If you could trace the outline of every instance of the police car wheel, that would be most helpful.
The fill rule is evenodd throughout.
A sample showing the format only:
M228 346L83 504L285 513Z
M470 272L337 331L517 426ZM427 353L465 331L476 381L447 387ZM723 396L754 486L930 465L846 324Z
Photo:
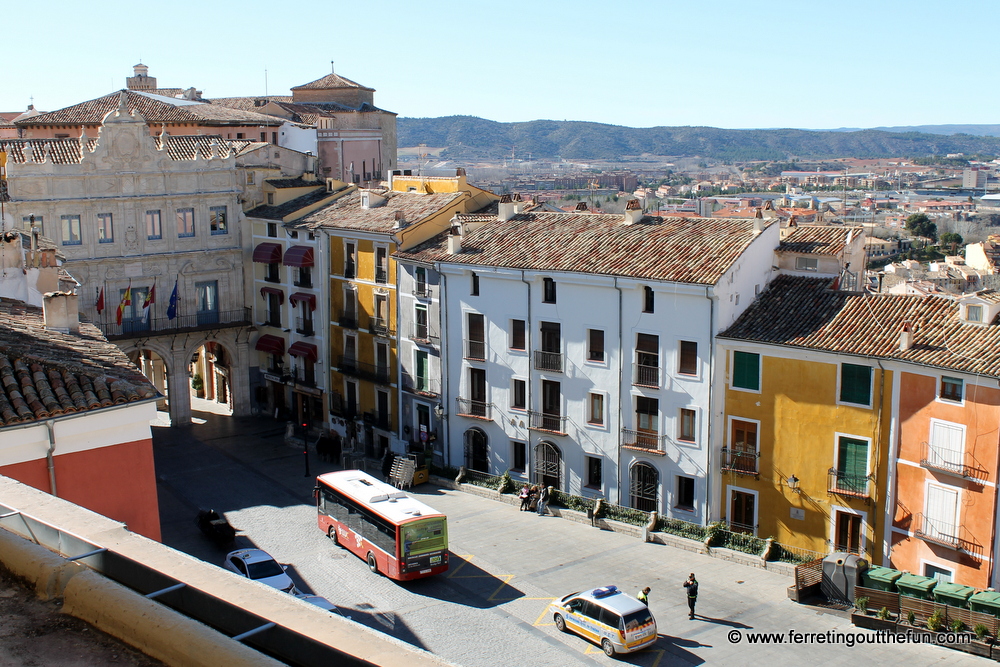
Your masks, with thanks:
M608 657L614 657L616 653L612 642L606 638L602 640L601 645L604 652Z
M554 621L557 628L560 632L566 632L567 628L566 623L562 615L558 613L554 615Z
M328 530L328 536L335 546L340 546L339 540L337 534L336 527L331 526Z
M367 556L367 561L369 569L374 573L378 574L379 572L376 559L373 553L369 552Z

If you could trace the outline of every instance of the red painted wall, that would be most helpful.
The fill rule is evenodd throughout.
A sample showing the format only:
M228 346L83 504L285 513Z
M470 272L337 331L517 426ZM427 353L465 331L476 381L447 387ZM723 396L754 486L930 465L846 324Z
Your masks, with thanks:
M138 441L62 455L57 454L54 459L57 492L59 497L126 524L131 531L159 541L161 537L152 442L150 438ZM0 467L0 473L45 492L51 492L46 459Z

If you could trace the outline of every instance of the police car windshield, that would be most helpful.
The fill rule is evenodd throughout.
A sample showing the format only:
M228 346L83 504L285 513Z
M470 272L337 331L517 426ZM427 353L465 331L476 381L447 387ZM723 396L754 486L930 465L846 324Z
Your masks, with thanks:
M648 609L637 611L624 615L625 630L630 631L634 630L644 625L652 622L652 616Z

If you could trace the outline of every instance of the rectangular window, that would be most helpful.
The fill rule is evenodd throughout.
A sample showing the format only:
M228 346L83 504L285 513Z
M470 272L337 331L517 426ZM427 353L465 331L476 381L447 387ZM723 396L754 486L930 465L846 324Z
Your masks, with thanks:
M927 463L934 467L960 473L965 473L964 458L965 430L964 426L931 419L930 434L927 455Z
M636 413L638 430L649 433L658 433L658 399L639 396L636 399Z
M246 171L246 185L253 185L255 182L255 172L251 171Z
M838 443L838 453L836 475L836 482L837 488L851 493L867 495L868 455L868 441L846 437L840 437Z
M414 389L417 391L429 391L429 361L428 352L421 350L414 351L414 362L415 368Z
M526 322L523 320L516 319L511 321L510 344L510 349L517 350L526 350Z
M99 213L97 216L97 226L99 243L111 243L114 241L113 226L113 217L111 213Z
M485 359L485 323L483 314L469 313L467 319L468 325L467 329L468 333L467 346L467 358L481 360Z
M381 284L388 284L387 256L387 247L375 247L375 282Z
M760 391L760 355L755 353L750 353L738 351L733 351L733 387L736 388L754 391Z
M818 259L814 257L796 257L795 264L796 270L805 271L818 271Z
M946 376L942 376L941 381L940 399L960 402L963 400L963 380Z
M177 228L177 233L179 238L192 237L195 235L194 224L194 208L181 208L176 210Z
M678 373L686 375L698 375L698 360L697 343L689 341L680 341L679 352L679 364Z
M676 500L674 506L679 509L688 510L694 510L695 484L695 480L690 477L677 475L676 480Z
M869 406L871 401L872 367L843 363L841 368L840 402Z
M953 579L953 571L927 563L925 563L923 576L935 579L940 583L952 583Z
M210 226L210 231L212 235L222 235L228 233L227 210L227 206L215 206L209 208Z
M471 281L470 294L473 296L478 296L480 292L479 277L477 273L473 272L471 274Z
M930 538L951 543L955 543L959 534L958 518L959 510L959 491L955 488L929 484L926 488L924 519L921 531Z
M967 320L971 322L982 322L983 318L982 313L982 306L978 305L968 305L967 308Z
M345 255L344 278L352 279L356 277L356 245L352 242L345 242Z
M589 329L588 332L588 361L600 362L604 362L605 358L604 330Z
M602 488L602 459L598 457L586 456L587 481L585 485L591 488L598 489Z
M264 281L275 283L280 282L280 271L278 263L269 263L265 265L265 274Z
M162 231L161 210L147 210L145 213L145 218L147 230L147 240L155 240L162 239Z
M589 406L588 423L599 425L604 425L604 394L591 393L589 396Z
M62 234L62 245L81 245L82 241L80 215L61 215Z
M427 289L426 267L415 267L414 274L414 293L419 296L425 296L428 294Z
M644 295L643 312L648 313L654 313L654 293L651 287L647 286L644 286Z
M215 324L219 322L218 286L218 281L207 281L195 283L195 293L197 308L197 325Z
M526 447L524 442L511 441L512 453L512 472L524 473L526 469Z
M270 222L266 224L266 233L267 237L273 238L277 238L277 223Z
M678 435L678 439L684 441L691 442L695 442L696 416L695 411L690 409L680 409L680 414Z
M414 330L413 335L414 339L425 341L429 341L428 310L426 304L416 304L414 310Z
M514 379L512 388L511 407L513 409L523 410L526 409L526 384L525 380L518 379Z
M543 279L543 303L556 303L556 285L553 279L547 277Z

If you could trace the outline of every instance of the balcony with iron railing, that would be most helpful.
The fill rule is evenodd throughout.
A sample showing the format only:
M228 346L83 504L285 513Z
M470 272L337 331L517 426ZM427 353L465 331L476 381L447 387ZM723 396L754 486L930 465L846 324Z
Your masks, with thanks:
M343 328L354 329L358 329L358 319L356 310L351 310L341 309L338 313L338 325Z
M388 413L382 413L376 410L377 411L369 411L362 414L362 418L364 422L382 430L387 430L391 429L391 420Z
M296 332L301 335L306 336L314 336L313 318L296 317Z
M282 328L281 322L280 311L274 311L265 313L265 317L261 325L268 326L278 328Z
M846 497L862 498L867 499L871 498L871 486L873 477L871 474L864 476L853 474L834 468L830 468L828 472L828 492L834 494Z
M634 363L634 371L633 384L637 386L641 386L653 388L659 388L660 369L658 365L653 365Z
M722 448L720 466L722 472L733 472L737 474L757 476L759 473L759 453L755 451L747 451L739 449Z
M726 525L729 531L733 533L751 535L756 535L757 527L756 525L742 523L730 520L727 519Z
M485 360L486 357L485 352L485 341L468 340L467 338L465 347L466 351L465 359L480 360Z
M388 366L377 365L361 362L355 358L342 355L338 358L338 364L337 369L343 374L359 378L365 380L382 384L388 384L390 381L390 374Z
M563 357L562 353L537 350L534 353L534 368L537 370L563 373Z
M543 411L528 410L529 429L561 435L566 435L566 427L567 417L556 414L547 413Z
M379 267L375 269L375 282L378 284L388 284L388 271L384 268Z
M438 333L432 330L428 324L417 323L413 323L411 328L412 334L412 338L415 342L427 344L440 340Z
M389 336L396 334L390 327L387 318L375 316L371 316L370 321L369 328L371 332L378 335Z
M416 282L412 290L412 295L423 298L432 298L433 295L431 287L425 283Z
M914 535L918 538L927 542L961 551L972 552L974 542L969 532L964 526L945 521L934 519L922 513L913 515L912 527Z
M492 421L492 404L482 401L478 401L462 398L456 398L458 406L457 415Z
M413 375L404 371L402 375L403 390L422 396L431 397L441 396L440 381L425 376Z
M923 442L923 451L920 463L922 467L932 470L945 473L966 479L973 479L977 477L973 466L967 465L965 452L947 449L927 442Z
M622 428L621 433L621 446L630 449L635 449L659 455L665 455L666 449L667 435L658 435L656 432Z
M108 340L115 340L144 337L154 335L183 333L252 325L252 308L241 308L226 311L201 311L184 315L179 315L172 320L166 317L155 317L144 319L125 319L120 326L114 319L94 322ZM111 316L114 317L114 310L110 309Z

